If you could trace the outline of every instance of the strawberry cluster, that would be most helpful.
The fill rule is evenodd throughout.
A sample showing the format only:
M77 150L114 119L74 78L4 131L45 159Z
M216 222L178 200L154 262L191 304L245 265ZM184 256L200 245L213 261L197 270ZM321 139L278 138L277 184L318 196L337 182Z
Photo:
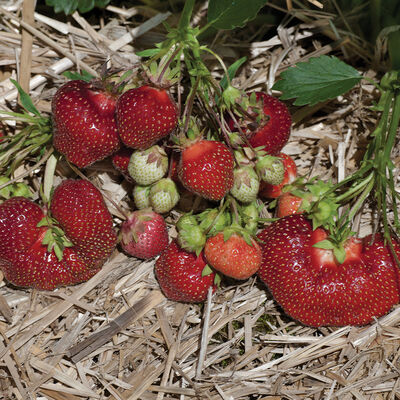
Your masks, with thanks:
M217 291L223 278L231 282L243 281L257 274L289 316L310 326L357 324L366 324L389 311L399 300L399 282L398 261L400 245L394 237L388 242L378 235L358 240L347 226L356 210L340 219L338 212L340 204L334 187L321 181L298 178L295 161L282 151L290 137L292 119L286 104L265 92L244 93L229 83L219 83L212 78L197 51L192 53L196 63L188 56L187 67L192 85L187 93L174 77L180 71L180 61L188 52L187 44L178 45L171 36L169 44L156 50L154 58L141 72L147 73L150 68L156 75L135 74L134 87L124 85L126 77L116 86L106 80L88 82L73 80L60 87L52 100L53 148L76 168L83 169L101 160L109 161L131 187L131 195L135 208L119 226L119 240L122 250L131 256L146 260L156 257L155 274L164 295L174 301L203 302L210 292ZM48 290L85 281L95 274L109 257L118 242L112 218L99 191L88 181L66 179L58 186L43 208L22 196L14 196L0 204L0 266L7 280L15 285ZM267 220L261 217L265 205L275 209L275 218ZM184 212L181 199L188 196L194 198L189 212ZM172 79L166 79L170 64L175 64ZM165 216L174 222L174 229L168 229ZM159 68L154 68L154 59L161 58ZM357 195L354 188L349 197ZM184 108L181 103L186 94Z

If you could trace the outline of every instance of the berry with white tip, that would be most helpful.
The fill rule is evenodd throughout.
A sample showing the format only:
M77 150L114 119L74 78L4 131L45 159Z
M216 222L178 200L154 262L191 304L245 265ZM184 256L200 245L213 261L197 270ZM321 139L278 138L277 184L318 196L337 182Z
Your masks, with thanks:
M168 167L168 157L163 148L157 145L155 145L145 150L138 150L133 153L130 159L128 167L128 171L133 180L140 185L149 185L161 179L167 171Z

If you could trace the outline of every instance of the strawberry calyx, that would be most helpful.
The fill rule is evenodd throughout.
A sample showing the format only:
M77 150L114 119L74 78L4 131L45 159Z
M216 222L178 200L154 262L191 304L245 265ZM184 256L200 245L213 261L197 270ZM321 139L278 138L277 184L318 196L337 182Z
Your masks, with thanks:
M190 213L189 214L185 214L180 217L176 224L176 228L178 229L178 236L177 240L179 245L184 249L188 251L196 253L197 257L203 249L206 242L206 236L203 229L199 225L197 220L195 216Z
M321 228L318 228L313 231L311 238L312 246L310 250L312 263L313 266L319 269L322 267L333 267L346 262L356 261L360 259L362 248L362 241L352 236L345 237L338 241L333 237L325 230Z
M38 239L43 245L47 246L47 250L50 254L53 251L60 262L63 258L63 252L66 247L73 247L74 245L66 236L63 230L59 226L57 221L48 214L46 214L39 222L36 226L39 228L43 227L44 228L40 235Z

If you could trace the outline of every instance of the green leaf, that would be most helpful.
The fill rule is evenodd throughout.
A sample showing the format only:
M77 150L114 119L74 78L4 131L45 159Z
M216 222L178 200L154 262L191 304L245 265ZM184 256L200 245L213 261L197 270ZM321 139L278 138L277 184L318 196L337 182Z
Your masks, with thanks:
M46 5L53 7L56 14L57 13L64 12L64 14L68 15L73 13L78 7L78 0L46 0Z
M69 79L72 80L82 80L88 82L89 82L95 78L94 76L84 70L82 70L80 74L79 72L66 71L61 75L63 75Z
M334 255L337 261L341 264L345 261L346 256L346 252L342 245L339 247L335 247L333 250Z
M203 277L207 276L213 273L213 271L209 265L207 264L206 264L203 269L201 275Z
M335 246L330 240L326 239L316 243L311 247L314 247L329 250L331 250L335 248Z
M34 114L40 117L40 113L34 105L31 98L22 88L19 84L18 82L13 79L10 78L10 80L16 87L18 91L20 98L21 103L25 110Z
M45 234L42 240L42 244L45 245L46 245L50 244L54 242L52 230L50 229L48 229Z
M95 5L95 1L93 0L79 0L78 5L78 9L80 13L84 13L89 11L93 9Z
M220 29L232 29L238 27L242 27L249 21L255 18L261 8L267 4L267 0L210 0L208 7L208 23L214 27Z
M54 252L57 257L59 261L62 261L63 257L63 252L59 245L56 243L55 243L53 248Z
M152 57L159 53L161 51L158 49L145 49L147 50L140 51L136 53L137 56L142 57Z
M228 69L229 82L233 79L237 71L243 63L245 63L247 59L247 57L243 57L233 63ZM227 75L225 75L220 82L221 87L225 90L228 86L228 80L226 76Z
M362 76L352 67L333 56L328 56L324 55L316 58L312 58L307 62L299 63L295 66L288 69L281 74L282 79L275 83L272 90L277 90L283 93L280 98L284 100L296 98L295 105L313 105L334 98L347 92L357 83L362 79Z
M181 32L185 30L189 27L190 23L191 16L194 8L195 0L186 0L185 3L179 22L178 28Z
M49 220L47 216L44 217L40 220L36 226L37 227L49 226Z

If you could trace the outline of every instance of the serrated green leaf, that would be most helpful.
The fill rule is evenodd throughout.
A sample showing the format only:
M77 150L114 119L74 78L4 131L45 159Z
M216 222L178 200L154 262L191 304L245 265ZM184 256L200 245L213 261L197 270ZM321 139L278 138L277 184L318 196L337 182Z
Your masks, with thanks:
M312 58L307 62L299 63L295 66L288 69L281 74L282 79L275 83L272 90L277 90L282 92L280 99L284 100L296 98L295 105L313 105L334 98L347 92L363 78L354 68L338 59L337 57L324 55L316 58Z
M34 105L31 98L22 88L19 84L18 82L13 79L10 78L10 80L14 85L17 89L19 94L21 103L25 110L34 114L40 117L40 113Z
M249 21L255 18L261 8L267 4L267 0L210 0L208 6L208 22L214 27L220 29L232 29L238 27L242 27Z
M82 70L80 74L79 72L66 71L61 75L63 75L69 79L72 80L82 80L88 82L89 82L95 78L94 76L84 70Z

